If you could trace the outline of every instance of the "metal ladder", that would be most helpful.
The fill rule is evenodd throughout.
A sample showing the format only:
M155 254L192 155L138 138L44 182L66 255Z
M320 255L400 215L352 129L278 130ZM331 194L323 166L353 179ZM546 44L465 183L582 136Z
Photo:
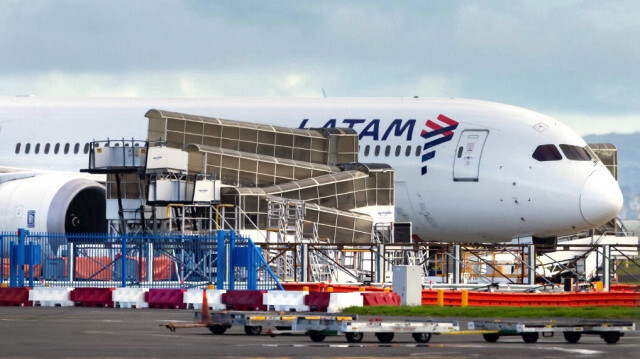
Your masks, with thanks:
M284 244L287 243L302 243L302 233L304 217L304 201L296 201L283 198L267 198L267 241L272 242L269 237L271 233L276 233L277 237L275 242ZM276 262L275 270L277 276L283 280L293 280L297 273L296 263L300 263L301 258L298 250L280 255Z

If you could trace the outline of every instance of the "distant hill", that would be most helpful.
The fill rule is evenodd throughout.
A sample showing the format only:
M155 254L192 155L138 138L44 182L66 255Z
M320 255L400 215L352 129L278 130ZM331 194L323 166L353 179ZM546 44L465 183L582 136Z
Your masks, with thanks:
M624 198L624 206L619 216L621 219L640 219L640 132L629 134L618 134L614 133L601 135L589 135L584 137L587 143L612 143L618 148L618 161L619 181Z

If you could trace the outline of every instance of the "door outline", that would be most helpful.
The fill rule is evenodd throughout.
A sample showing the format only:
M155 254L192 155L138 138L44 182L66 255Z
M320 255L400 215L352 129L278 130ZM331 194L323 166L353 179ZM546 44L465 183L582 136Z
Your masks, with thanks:
M488 130L464 130L461 134L455 150L453 168L453 182L478 182L479 178L479 170L483 151L489 132Z

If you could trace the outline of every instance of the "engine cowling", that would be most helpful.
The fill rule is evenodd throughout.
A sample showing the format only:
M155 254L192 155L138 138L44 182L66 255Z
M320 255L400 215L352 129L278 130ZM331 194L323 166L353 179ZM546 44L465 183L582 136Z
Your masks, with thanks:
M107 231L105 187L96 181L77 176L53 173L35 174L31 177L21 178L10 180L0 184L0 231L15 231L19 228L25 228L33 232L66 233L103 233Z

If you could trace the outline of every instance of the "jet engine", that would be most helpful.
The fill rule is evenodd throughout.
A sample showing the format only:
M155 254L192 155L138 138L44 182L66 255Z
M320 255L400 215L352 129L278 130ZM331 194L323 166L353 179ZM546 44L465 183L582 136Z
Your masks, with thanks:
M81 233L103 233L107 231L105 189L103 185L93 180L71 175L55 173L33 173L31 176L17 173L13 179L6 174L0 177L0 231L15 231L19 228L24 228L34 232L62 233L66 234Z

